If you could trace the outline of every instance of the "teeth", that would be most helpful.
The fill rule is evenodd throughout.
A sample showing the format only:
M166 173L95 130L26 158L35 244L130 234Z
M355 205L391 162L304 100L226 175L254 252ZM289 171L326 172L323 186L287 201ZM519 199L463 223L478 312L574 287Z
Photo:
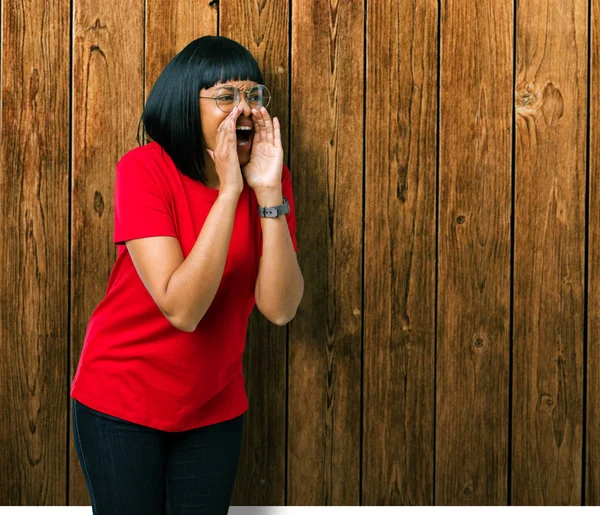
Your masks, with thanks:
M240 126L235 128L237 129L235 130L245 130L249 131L253 129L252 128L248 126Z

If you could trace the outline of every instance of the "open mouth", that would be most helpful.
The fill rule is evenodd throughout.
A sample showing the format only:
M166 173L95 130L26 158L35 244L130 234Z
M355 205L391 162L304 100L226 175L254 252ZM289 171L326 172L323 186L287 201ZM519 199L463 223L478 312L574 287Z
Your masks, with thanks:
M250 147L253 139L254 130L236 129L237 146L243 148Z

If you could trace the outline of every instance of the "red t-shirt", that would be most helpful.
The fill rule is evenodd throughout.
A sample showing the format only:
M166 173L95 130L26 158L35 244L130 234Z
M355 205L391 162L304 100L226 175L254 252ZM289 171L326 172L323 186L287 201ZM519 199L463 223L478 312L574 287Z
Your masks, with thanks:
M70 396L95 410L139 424L166 431L183 431L234 418L248 409L242 366L242 355L244 350L248 318L255 304L254 292L262 246L262 229L255 192L245 182L237 204L231 238L222 279L214 299L205 315L193 332L189 333L175 328L162 313L139 277L124 242L131 239L155 236L175 236L186 258L194 245L219 191L181 174L165 151L155 141L128 151L116 165L114 216L114 243L118 245L118 254L109 278L105 296L91 314L80 359L71 387ZM295 213L290 172L284 164L282 172L282 193L289 203L291 212L285 215L294 248L297 252Z

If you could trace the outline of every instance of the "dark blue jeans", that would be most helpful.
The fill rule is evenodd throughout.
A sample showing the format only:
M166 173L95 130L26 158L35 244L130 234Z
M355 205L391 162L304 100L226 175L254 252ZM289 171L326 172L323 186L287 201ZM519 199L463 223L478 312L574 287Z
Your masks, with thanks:
M167 432L140 425L97 411L72 398L72 424L75 446L90 496L94 515L224 515L228 513L238 462L244 424L244 414L227 421L182 432Z

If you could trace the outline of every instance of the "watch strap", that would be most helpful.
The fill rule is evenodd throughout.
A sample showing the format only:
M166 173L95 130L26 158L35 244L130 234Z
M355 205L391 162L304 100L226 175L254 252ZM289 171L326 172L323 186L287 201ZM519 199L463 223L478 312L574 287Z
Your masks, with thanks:
M275 218L283 214L288 214L290 211L290 207L288 202L286 198L282 196L284 202L280 205L271 207L264 207L258 206L259 217Z

